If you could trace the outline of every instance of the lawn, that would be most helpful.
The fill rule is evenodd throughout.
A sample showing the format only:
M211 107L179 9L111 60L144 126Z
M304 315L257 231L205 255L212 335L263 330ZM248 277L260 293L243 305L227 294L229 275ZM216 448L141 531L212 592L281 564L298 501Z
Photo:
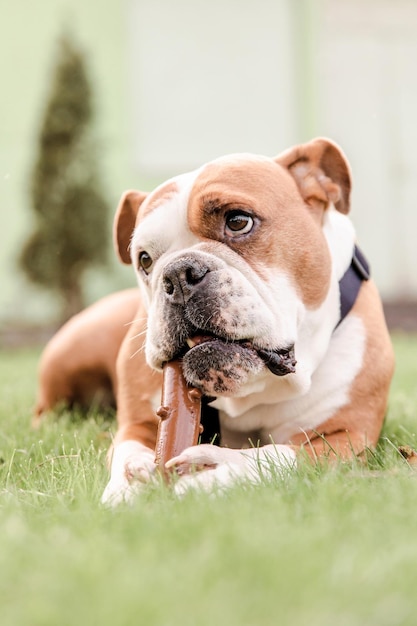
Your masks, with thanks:
M69 414L45 424L38 432L30 429L30 416L35 390L36 351L0 352L0 377L2 384L0 403L0 623L4 626L134 626L277 625L308 626L414 626L417 622L417 470L408 465L397 450L400 443L417 447L417 337L395 335L397 369L392 389L389 412L379 448L364 467L354 462L333 469L303 465L288 477L255 487L237 487L224 496L190 495L179 501L163 486L149 487L133 507L109 511L98 505L107 477L105 457L115 422L95 413L86 418Z

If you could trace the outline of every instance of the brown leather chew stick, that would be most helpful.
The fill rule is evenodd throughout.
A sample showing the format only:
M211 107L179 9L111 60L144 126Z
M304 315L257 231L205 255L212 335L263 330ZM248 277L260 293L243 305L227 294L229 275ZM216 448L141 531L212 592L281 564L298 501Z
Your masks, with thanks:
M157 437L155 461L163 475L167 478L168 474L165 468L165 463L182 452L185 448L197 444L200 432L201 406L201 392L197 389L188 385L183 375L181 362L178 360L165 363L163 370L163 381L161 406L156 413L160 418Z

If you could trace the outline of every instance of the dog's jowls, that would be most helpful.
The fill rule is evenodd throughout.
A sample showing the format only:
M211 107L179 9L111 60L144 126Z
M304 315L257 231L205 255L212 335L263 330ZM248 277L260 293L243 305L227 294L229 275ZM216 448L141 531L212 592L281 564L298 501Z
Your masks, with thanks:
M340 321L340 280L351 265L355 244L355 231L349 218L350 170L342 150L329 140L319 139L290 149L274 159L246 154L223 157L168 181L149 194L130 190L123 195L115 219L115 244L122 262L132 263L140 287L107 297L69 322L54 336L41 359L37 416L64 399L68 403L89 401L99 389L116 395L118 428L112 451L111 476L102 500L111 504L130 499L153 475L157 419L154 412L159 400L162 364L180 356L188 383L200 388L219 412L222 447L206 444L190 448L168 463L181 474L175 488L180 493L195 487L209 489L228 486L238 479L258 480L260 464L266 472L294 466L300 449L314 458L321 455L349 458L376 444L384 417L393 366L393 354L377 290L370 279L363 282L350 313Z

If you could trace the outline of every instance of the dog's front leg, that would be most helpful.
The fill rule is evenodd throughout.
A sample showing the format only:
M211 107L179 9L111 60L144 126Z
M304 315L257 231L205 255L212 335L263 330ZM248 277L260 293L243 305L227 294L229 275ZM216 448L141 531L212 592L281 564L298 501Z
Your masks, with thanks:
M156 453L137 441L131 440L127 440L120 443L113 448L110 479L102 495L101 502L106 505L112 506L116 506L123 502L131 502L135 497L140 489L141 484L148 482L152 476L155 466L154 459Z
M140 309L136 320L132 325L121 347L117 362L117 416L118 428L111 451L111 471L110 480L102 496L102 502L107 505L115 506L124 501L130 502L140 489L141 485L149 481L155 470L155 449L158 421L154 406L156 397L159 401L162 379L161 375L150 369L146 363L143 347L144 339L144 332L146 325L144 312Z
M207 491L222 490L242 481L254 483L259 482L265 477L270 479L274 474L281 474L296 466L296 458L294 450L289 446L272 444L261 447L242 450L223 448L209 444L204 444L188 448L179 455L167 462L166 467L176 471L180 478L175 485L175 490L177 494L181 495L191 489L199 489Z

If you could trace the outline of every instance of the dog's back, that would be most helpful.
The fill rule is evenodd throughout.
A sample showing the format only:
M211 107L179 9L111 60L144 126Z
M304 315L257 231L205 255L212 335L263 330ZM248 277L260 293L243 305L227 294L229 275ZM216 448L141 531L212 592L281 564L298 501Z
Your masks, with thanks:
M94 401L110 405L114 405L117 386L116 373L116 361L120 346L129 328L129 324L134 320L139 303L139 293L137 289L128 289L107 296L72 318L54 335L44 350L39 365L39 385L34 419L36 424L45 412L52 409L58 404L88 406Z

